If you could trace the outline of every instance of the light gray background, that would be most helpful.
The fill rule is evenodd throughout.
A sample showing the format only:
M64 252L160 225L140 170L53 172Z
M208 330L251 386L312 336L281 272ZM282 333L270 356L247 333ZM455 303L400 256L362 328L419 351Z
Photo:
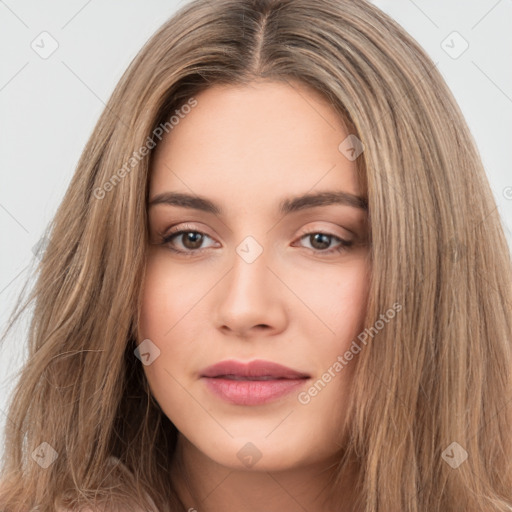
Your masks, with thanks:
M0 201L0 223L2 246L0 257L0 325L2 332L18 294L34 262L33 248L39 240L63 196L81 152L97 120L122 73L143 44L184 2L165 0L87 0L0 0L0 46L2 54L0 73L0 114L2 133L0 140L1 176ZM503 221L509 243L512 248L512 181L510 148L512 141L512 29L512 0L373 0L375 4L396 19L425 49L437 65L459 103L479 148ZM14 373L24 359L25 321L0 348L0 429L4 426L7 397L14 384ZM53 38L59 46L48 58L42 58L30 45L35 46L41 52L50 50ZM467 50L454 59L467 43ZM51 36L39 36L45 30Z

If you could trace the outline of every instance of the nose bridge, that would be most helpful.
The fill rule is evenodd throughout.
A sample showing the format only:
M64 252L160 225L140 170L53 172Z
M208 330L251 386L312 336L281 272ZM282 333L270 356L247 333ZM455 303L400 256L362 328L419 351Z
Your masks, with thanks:
M254 236L249 235L242 240L235 249L235 254L233 257L233 267L231 273L228 293L232 298L240 303L253 303L262 299L265 294L264 285L267 282L269 271L267 267L269 256L262 243L258 242Z
M269 259L272 254L253 236L247 236L236 246L232 261L232 267L219 291L217 309L219 325L240 333L245 332L256 326L265 325L274 328L281 328L284 320L284 309L280 301L278 287L269 281L274 277L266 265L271 266Z

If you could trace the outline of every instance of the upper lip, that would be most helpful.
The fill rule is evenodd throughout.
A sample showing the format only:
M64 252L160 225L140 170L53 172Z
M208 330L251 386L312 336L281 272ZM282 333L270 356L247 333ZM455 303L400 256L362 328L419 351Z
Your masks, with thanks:
M303 373L273 362L262 360L255 360L248 362L242 362L234 360L225 360L208 367L201 371L201 377L217 377L230 375L242 377L267 377L291 379L308 378L310 375Z

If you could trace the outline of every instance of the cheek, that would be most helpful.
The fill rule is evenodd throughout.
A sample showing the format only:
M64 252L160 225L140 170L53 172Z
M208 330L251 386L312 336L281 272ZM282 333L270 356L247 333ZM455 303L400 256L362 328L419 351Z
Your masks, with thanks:
M326 334L329 329L335 340L346 340L358 332L363 326L368 296L369 281L367 264L362 258L339 266L332 266L324 269L319 276L317 272L308 274L300 281L294 281L301 284L300 296L308 298L306 303L324 325Z
M170 393L175 383L172 377L176 374L177 362L190 359L192 347L186 333L187 319L193 303L197 302L197 292L191 284L190 276L170 267L166 264L165 259L157 256L148 259L141 303L141 307L138 330L138 341L151 340L149 346L159 355L148 365L144 365L144 370L155 397L159 400L164 392Z
M336 297L336 301L332 305L332 314L336 325L338 329L345 325L350 325L357 330L362 329L367 306L369 283L367 264L360 263L346 268L340 278L335 284L335 288L332 293Z
M363 331L368 297L369 277L369 268L365 259L358 259L339 266L334 266L315 280L307 279L307 285L311 290L311 309L317 312L322 324L315 318L311 318L306 327L309 341L309 357L317 371L317 376L321 381L316 388L311 390L313 398L318 389L318 394L310 409L325 418L326 424L325 429L334 436L340 424L346 420L345 413L349 398L352 381L357 370L358 355L362 349L354 348L353 343L357 341L357 336ZM328 415L325 411L332 411Z
M139 342L148 339L157 346L158 356L148 365L144 365L143 369L153 396L169 419L179 428L186 428L186 423L182 426L183 418L175 412L187 409L187 419L194 418L197 414L197 422L201 419L200 412L191 406L190 396L183 386L182 372L184 368L183 361L193 361L196 349L190 342L190 335L187 328L189 317L187 316L201 291L199 285L193 286L194 281L188 273L173 267L166 259L158 254L148 259L142 297L138 336Z
M194 305L198 303L207 289L206 285L201 285L201 280L180 268L169 264L164 255L156 254L148 259L141 306L139 329L139 339L154 338L163 342L169 339Z

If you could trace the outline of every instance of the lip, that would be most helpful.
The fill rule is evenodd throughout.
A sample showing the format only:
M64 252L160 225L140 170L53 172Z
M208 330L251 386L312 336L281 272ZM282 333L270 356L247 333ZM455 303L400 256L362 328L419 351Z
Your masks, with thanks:
M240 377L272 377L276 379L294 379L309 378L308 374L300 372L273 362L262 360L254 360L246 363L233 360L225 360L208 367L201 372L201 377L219 377L229 375Z
M230 360L226 360L204 369L201 373L201 377L210 391L228 403L239 405L261 405L278 399L302 386L310 376L304 373L269 361L257 360L246 363Z

